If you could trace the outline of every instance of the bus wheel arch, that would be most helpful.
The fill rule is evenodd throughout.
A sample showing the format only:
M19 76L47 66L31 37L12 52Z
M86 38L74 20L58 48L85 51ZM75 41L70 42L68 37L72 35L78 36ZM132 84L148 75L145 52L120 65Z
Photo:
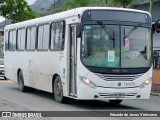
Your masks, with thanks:
M52 79L52 89L54 98L57 102L61 103L65 103L66 101L66 97L63 96L63 87L61 79L59 75L57 74L55 74Z

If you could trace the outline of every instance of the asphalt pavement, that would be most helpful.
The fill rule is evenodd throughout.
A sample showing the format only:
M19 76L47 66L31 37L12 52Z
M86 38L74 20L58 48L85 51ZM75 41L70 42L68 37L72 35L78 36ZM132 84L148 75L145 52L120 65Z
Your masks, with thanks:
M0 80L0 111L160 111L160 96L156 95L151 95L150 99L146 100L124 100L121 105L113 106L108 103L109 102L95 101L80 101L72 100L67 104L61 104L54 101L52 94L43 91L37 90L33 93L23 93L19 91L18 86L17 84L9 80ZM95 120L104 120L108 119L112 120L116 120L127 119L125 120L132 119L139 119L139 117L134 118L132 117L88 117L86 118L84 114L78 113L82 116L80 117L76 117L76 118L76 120L80 119ZM9 118L10 119L17 120L21 119L26 120L32 119L45 120L52 119L61 120L65 118L63 117L52 117L54 118L47 117L49 118ZM149 118L148 116L147 118L143 117L142 120L151 119L157 120L160 118L155 117ZM68 117L64 119L66 120L75 119L75 118L69 117ZM8 120L8 118L1 118L0 119ZM97 114L98 116L98 113L94 113Z

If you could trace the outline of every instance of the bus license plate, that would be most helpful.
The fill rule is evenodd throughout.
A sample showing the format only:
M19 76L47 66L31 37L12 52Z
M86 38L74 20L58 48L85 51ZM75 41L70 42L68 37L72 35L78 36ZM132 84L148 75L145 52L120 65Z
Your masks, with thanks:
M113 97L124 97L126 95L123 93L113 93Z

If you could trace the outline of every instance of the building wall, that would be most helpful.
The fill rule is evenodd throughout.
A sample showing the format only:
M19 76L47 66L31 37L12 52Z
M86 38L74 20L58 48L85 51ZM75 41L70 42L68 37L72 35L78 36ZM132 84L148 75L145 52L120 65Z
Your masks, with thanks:
M152 91L156 91L160 92L160 56L159 56L157 60L155 57L153 61L154 65L153 75L152 79L153 77ZM153 2L153 7L152 16L152 20L154 23L157 18L160 19L160 1L155 1L157 2ZM154 33L153 36L153 50L159 50L157 51L159 54L160 55L160 33ZM149 7L150 5L149 3L145 3L143 4L131 6L131 8L136 9L147 11L149 11Z
M154 2L153 3L153 8L152 17L152 21L155 21L158 17L160 20L160 1L156 1ZM150 3L143 3L145 4L134 5L130 7L130 8L142 10L146 11L150 11L149 10Z

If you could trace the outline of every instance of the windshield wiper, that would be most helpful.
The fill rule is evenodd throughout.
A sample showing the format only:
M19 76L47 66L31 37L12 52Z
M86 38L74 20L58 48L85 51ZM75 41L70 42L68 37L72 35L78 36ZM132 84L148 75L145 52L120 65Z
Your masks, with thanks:
M108 31L108 27L107 29L106 25L104 25L102 21L97 20L96 22L102 27L106 35L108 35L111 40L113 40L113 47L115 47L115 35L113 30L113 38L112 36Z
M96 22L102 27L105 32L105 34L107 34L111 40L115 40L115 37L114 39L110 33L109 33L107 28L103 23L102 21L97 20Z
M142 23L139 23L139 24L135 26L130 30L126 36L124 34L124 38L126 38L130 36L132 32L133 33L141 24L142 26Z

